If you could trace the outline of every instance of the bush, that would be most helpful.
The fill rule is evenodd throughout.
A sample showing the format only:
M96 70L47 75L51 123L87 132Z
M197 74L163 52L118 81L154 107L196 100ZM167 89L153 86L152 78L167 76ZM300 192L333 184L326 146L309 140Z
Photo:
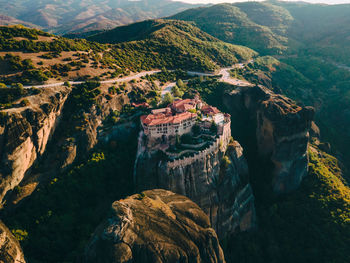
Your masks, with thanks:
M34 82L38 82L41 83L47 80L48 80L48 76L40 69L36 69L38 70L33 70L27 71L27 70L22 73L22 77L25 81L24 82L29 84L30 83L34 81Z
M168 105L173 102L174 98L173 97L170 93L166 93L164 96L163 101L162 100L163 105Z
M17 229L15 229L11 231L17 240L22 242L26 240L28 237L28 232L25 230Z
M30 103L28 99L23 99L20 104L23 108L24 107L30 105Z

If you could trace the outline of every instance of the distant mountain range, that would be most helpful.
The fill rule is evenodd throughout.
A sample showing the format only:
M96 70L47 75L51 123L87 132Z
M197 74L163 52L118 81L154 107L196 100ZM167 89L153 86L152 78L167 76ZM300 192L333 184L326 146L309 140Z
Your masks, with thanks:
M12 1L0 0L0 15L0 24L5 25L22 23L27 26L37 27L57 34L71 33L110 29L120 25L123 25L142 20L169 16L189 8L199 6L181 2L177 2L170 0L142 0L138 1L124 0L74 0L62 1L40 0L36 1L30 0L21 1L17 0Z

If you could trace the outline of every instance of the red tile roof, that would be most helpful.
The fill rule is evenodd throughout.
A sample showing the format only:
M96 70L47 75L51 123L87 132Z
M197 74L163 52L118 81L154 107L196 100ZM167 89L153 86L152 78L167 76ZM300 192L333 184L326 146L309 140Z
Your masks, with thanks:
M196 102L194 100L190 99L185 99L183 100L177 100L175 101L171 104L170 105L171 108L177 111L181 111L183 112L196 107Z
M152 114L158 114L162 113L167 114L171 113L171 109L168 107L166 108L156 109L152 110Z
M135 108L140 107L144 107L148 108L149 106L149 104L145 102L141 103L132 103L132 106L137 107Z
M188 119L195 118L197 115L193 113L188 112L184 112L173 116L170 116L166 114L161 113L159 114L152 114L141 116L141 120L143 124L150 126L153 126L161 124L176 124Z
M201 110L202 112L202 113L210 115L214 115L220 113L220 111L215 107L208 105L204 105Z

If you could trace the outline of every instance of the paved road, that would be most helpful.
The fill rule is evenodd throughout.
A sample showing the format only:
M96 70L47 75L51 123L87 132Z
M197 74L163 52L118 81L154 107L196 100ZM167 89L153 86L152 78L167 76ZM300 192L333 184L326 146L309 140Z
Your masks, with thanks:
M235 68L240 68L245 66L242 64L237 64L232 67L226 68L222 68L218 74L223 76L220 79L220 81L228 83L233 85L240 86L250 86L252 85L250 82L236 78L231 77L229 71Z
M154 70L152 71L146 71L132 75L126 77L115 79L100 81L100 83L108 83L123 82L127 82L147 75L151 75L162 71L158 70ZM42 85L24 86L24 88L32 88L30 87L40 88L53 87L60 86L64 85L64 82L57 82L59 83L46 84ZM78 84L84 83L84 81L69 81L69 83L73 85Z
M236 68L244 68L246 64L242 63L240 63L227 68L221 68L218 74L210 73L197 72L193 71L190 71L186 72L190 75L195 76L211 76L222 75L222 77L218 80L224 82L238 86L252 86L252 83L251 83L247 81L236 78L231 77L229 71ZM172 88L177 84L173 82L162 87L161 97L163 98L166 93L170 93ZM249 61L247 64L251 62L253 61Z
M239 63L227 68L221 68L218 74L223 76L219 80L225 82L238 86L248 86L253 85L246 81L230 77L229 70L236 68L245 68L245 63ZM132 75L121 78L114 79L101 81L101 83L127 82L148 75L150 75L161 72L160 70L153 70L151 71L145 71ZM64 85L64 82L58 82L56 83L40 85L24 86L24 88L32 88L30 87L40 88L55 87ZM214 76L217 74L211 73L207 73L191 71L186 72L190 75L205 76ZM175 86L175 83L171 83L164 87L163 88L162 93L162 97L168 92L170 92L172 87ZM70 84L74 85L83 83L85 81L69 81Z

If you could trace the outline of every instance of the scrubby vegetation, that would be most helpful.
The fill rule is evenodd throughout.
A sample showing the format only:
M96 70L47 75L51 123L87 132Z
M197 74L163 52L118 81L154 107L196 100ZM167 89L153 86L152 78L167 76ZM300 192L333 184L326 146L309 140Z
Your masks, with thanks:
M14 84L11 84L13 85L8 87L4 84L0 82L0 109L5 109L10 108L14 106L13 103L21 98L26 97L24 96L34 95L40 93L40 90L39 90L35 88L28 89L24 89L22 84L18 83ZM18 106L27 106L28 103L19 103Z
M103 46L96 43L89 42L83 39L79 40L75 40L54 36L39 30L26 28L21 26L14 26L10 27L4 26L0 26L0 51L26 51L30 52L51 51L73 51L84 50L86 51L91 49L101 51L104 49ZM38 38L40 36L51 37L53 41L39 41ZM14 39L19 37L24 38L20 40Z
M90 67L96 69L110 69L111 71L102 73L99 77L107 77L114 78L129 74L130 71L137 72L158 68L205 71L212 71L221 66L228 66L242 60L247 60L256 55L254 51L248 48L225 43L214 38L188 23L179 21L151 20L124 27L120 27L94 36L88 39L100 42L109 42L114 44L101 44L81 39L75 40L49 35L41 31L22 27L0 27L0 50L38 53L43 52L40 56L43 60L37 64L43 66L35 70L35 66L29 59L21 60L19 56L8 55L4 58L11 69L19 73L11 76L6 75L0 81L7 83L20 82L27 84L32 83L40 83L50 78L68 77L70 72L79 70L85 67ZM59 59L65 51L80 51L77 59L69 58ZM63 63L45 66L44 60L60 59ZM171 78L172 74L160 75L161 81ZM131 36L135 34L139 35L135 42ZM39 37L46 37L46 39L31 40ZM123 34L128 31L131 35ZM176 71L175 75L181 73Z

